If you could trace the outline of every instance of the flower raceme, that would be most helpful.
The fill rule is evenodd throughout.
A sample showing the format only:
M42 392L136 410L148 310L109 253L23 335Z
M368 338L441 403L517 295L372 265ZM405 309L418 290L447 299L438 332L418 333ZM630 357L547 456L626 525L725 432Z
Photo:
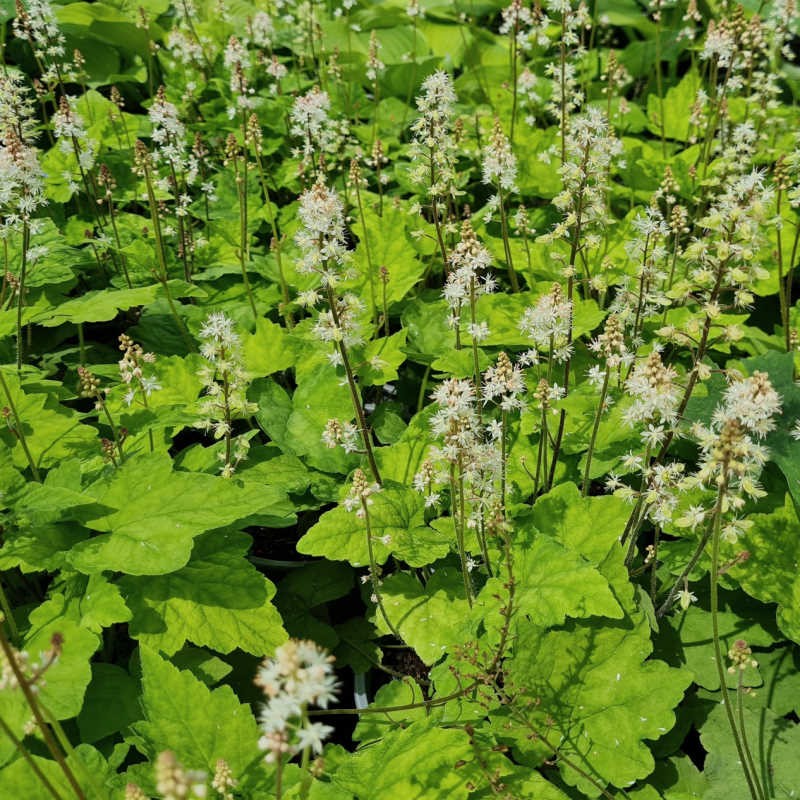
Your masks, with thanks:
M220 473L225 477L230 477L239 463L246 458L249 445L246 437L238 437L233 452L231 448L232 436L232 422L236 419L249 417L257 410L257 406L247 400L247 390L249 383L240 351L240 336L235 332L233 321L220 311L209 316L199 332L202 342L201 353L208 363L200 373L205 385L205 393L200 403L200 413L203 418L196 426L208 431L212 431L215 439L225 439L226 447L220 458L223 463Z
M343 275L347 260L344 215L344 207L337 192L327 186L322 178L318 178L314 185L301 195L298 214L302 225L295 236L295 242L301 252L300 271L307 273L318 273L322 287L334 287Z
M322 749L322 742L334 730L329 726L308 721L308 708L313 705L325 708L336 699L338 686L332 666L333 658L312 641L291 639L277 649L274 656L263 661L254 682L264 693L266 700L260 715L262 735L259 741L259 748L266 753L265 760L269 763L280 762L284 755L292 756L306 749L319 754Z
M723 492L722 510L740 510L744 504L744 495L755 498L764 497L764 490L758 485L758 478L768 458L768 451L759 441L776 426L773 417L781 411L781 398L774 389L766 373L755 371L751 377L733 381L724 393L723 401L714 413L710 425L694 424L692 434L697 440L701 450L699 469L689 480L689 484L718 489ZM724 538L735 541L737 526L728 525L723 534Z

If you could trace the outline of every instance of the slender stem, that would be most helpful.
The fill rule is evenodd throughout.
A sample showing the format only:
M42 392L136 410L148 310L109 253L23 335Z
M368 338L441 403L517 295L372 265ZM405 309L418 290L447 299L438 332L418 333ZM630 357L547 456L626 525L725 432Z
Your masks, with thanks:
M120 266L127 284L128 288L132 288L132 284L130 278L127 267L127 259L124 253L122 253L122 247L113 205L113 200L109 197L109 215L117 249L120 256Z
M12 647L7 638L3 624L0 622L0 647L3 651L7 664L11 667L19 687L23 693L48 748L67 779L76 796L80 800L87 800L86 796L77 781L62 752L54 738L40 707L38 700L29 683L19 666Z
M591 464L601 419L605 404L608 390L611 368L607 365L605 370L604 377L599 400L595 416L587 453L583 479L582 496L587 496L590 484L590 476Z
M656 525L654 533L651 567L650 584L650 593L651 601L655 607L657 589L657 574L658 556L661 532L661 525Z
M156 253L160 269L159 280L163 287L168 304L181 334L190 352L197 350L182 319L178 313L168 285L169 277L163 240L155 195L152 184L149 165L149 154L144 158L144 174L150 214L156 245Z
M154 440L152 428L148 428L148 436L150 452L154 452ZM149 406L147 399L147 395L144 389L142 387L142 403L144 408L148 410Z
M372 538L372 531L368 506L366 498L361 498L361 507L365 523L369 558L370 565L369 570L370 579L375 601L390 631L400 642L404 641L403 637L395 626L390 620L384 606L380 590L376 563Z
M431 210L435 228L437 240L442 257L443 263L443 269L447 274L449 260L444 240L438 208L438 197L434 190L436 182L436 170L434 158L434 151L432 147L429 150L430 179L431 195ZM433 122L431 122L431 129L433 126Z
M5 616L5 621L8 623L12 640L17 640L19 637L19 632L13 612L4 588L1 581L0 583L0 605Z
M343 341L337 341L336 345L341 356L347 379L354 411L358 422L365 451L373 478L378 484L382 482L374 454L368 426L361 399L349 359L347 349ZM328 284L327 293L330 310L337 329L341 330L341 325L337 307L337 302L332 287Z
M501 451L501 506L505 515L506 509L507 477L507 451L508 419L506 410L501 410L501 435L500 439Z
M473 379L476 392L480 395L481 379L481 375L478 342L475 333L477 329L476 307L477 301L477 289L474 274L470 279L470 316L473 334L471 337L471 345L473 361ZM482 422L482 412L481 405L479 402L477 408L479 422Z
M632 563L636 550L636 546L640 527L646 516L649 505L649 503L645 500L637 505L639 512L635 518L632 526L626 528L626 533L629 537L628 546L624 563L627 567ZM648 473L651 455L651 448L649 442L645 448L644 455L642 459L642 475L639 490L639 498L645 498L648 482Z
M282 755L279 754L278 761L276 766L275 781L275 788L276 792L275 796L276 800L282 800L283 793L283 789L282 785L283 781L283 771L284 765Z
M517 37L519 30L519 13L517 9L515 13L514 27L511 36L511 70L512 104L509 141L513 145L518 101L518 81L517 76L518 66Z
M374 322L376 329L379 327L377 294L375 283L375 277L370 245L369 240L369 234L360 191L360 181L358 173L354 181L356 194L357 204L363 232L365 253L367 261L367 274L374 317Z
M23 358L22 314L24 304L26 273L27 273L28 253L30 242L30 229L28 221L23 221L22 241L21 264L18 288L16 326L17 342L17 371L21 371Z
M423 376L420 386L417 403L417 413L421 412L424 406L425 395L430 377L431 369L430 365L427 365L425 370Z
M766 793L762 790L758 778L758 774L749 744L745 722L744 713L744 703L743 670L737 669L738 676L737 687L738 722L748 766L754 779L761 800L766 800Z
M288 308L290 301L289 289L284 273L282 261L282 243L278 231L267 182L260 153L257 146L255 152L255 157L269 222L272 233L272 239L271 248L275 254L282 297L283 307L283 315L289 328L294 327L294 321L291 313Z
M44 787L54 800L63 800L61 796L52 785L48 779L41 770L21 740L17 738L13 731L7 724L4 719L0 715L0 727L15 747Z
M456 536L458 553L461 565L462 575L466 597L471 608L472 606L472 588L468 570L464 542L464 516L465 506L464 497L463 474L459 464L457 477L456 464L451 464L450 471L451 506L453 511L453 519ZM454 507L458 501L458 510Z
M537 463L534 484L534 497L538 494L540 481L543 471L547 469L547 440L548 436L547 413L547 409L543 402L542 412L542 416L539 445L537 455Z
M710 579L710 607L712 626L712 635L716 666L725 710L738 756L752 799L759 800L763 797L755 775L751 775L746 759L741 737L736 722L726 681L726 670L723 659L719 626L719 603L718 590L719 568L719 550L723 501L727 488L727 478L724 477L717 494L717 500L714 506L711 539L712 545Z
M239 196L240 238L239 257L244 286L255 321L258 321L258 312L247 272L247 263L249 259L249 239L247 221L248 216L247 197L247 158L243 155L241 174L239 170L239 161L238 157L234 160L235 168L235 179Z
M665 112L661 68L661 53L662 49L661 36L661 11L659 8L656 29L655 43L656 73L656 84L659 103L659 124L662 152L662 157L666 158L665 120L664 118Z
M225 424L225 464L226 468L230 468L231 464L231 419L230 396L230 385L229 374L226 369L223 373L223 412Z
M509 279L512 290L515 294L519 292L519 283L514 268L510 245L507 216L501 188L498 186L499 209L501 222L501 229Z
M566 164L566 118L567 114L566 107L566 12L562 12L561 25L561 34L559 42L560 82L560 121L561 157L561 165Z
M301 758L301 763L300 765L303 776L301 781L300 794L301 800L305 800L308 796L313 779L310 769L310 765L311 747L308 745L302 749ZM301 727L306 727L308 722L308 715L307 706L304 704L302 708L301 721Z
M107 792L102 785L98 784L93 773L77 755L61 724L47 707L42 704L42 710L52 729L55 733L57 739L68 758L74 759L79 766L83 777L94 793L94 797L98 800L107 796Z
M119 431L112 418L104 400L97 398L105 415L108 423L111 429L112 433L119 457L120 463L123 463L125 459L124 456L121 439L119 435Z
M782 236L781 203L782 197L782 191L779 185L776 192L776 218L778 222L776 233L776 257L778 273L778 280L779 292L778 290L781 323L783 328L785 345L787 352L790 351L789 316L789 311L787 301L789 301L784 292L784 282Z

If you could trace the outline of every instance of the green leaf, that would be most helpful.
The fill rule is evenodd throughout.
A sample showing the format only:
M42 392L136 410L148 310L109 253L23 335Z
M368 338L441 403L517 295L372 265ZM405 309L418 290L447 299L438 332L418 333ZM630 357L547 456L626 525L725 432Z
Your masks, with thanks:
M468 793L466 777L456 767L458 762L473 758L467 735L463 731L438 728L426 721L412 723L407 729L389 735L377 745L358 751L336 771L334 780L337 785L354 793L359 800L395 800L399 798L413 798L417 800L466 800Z
M152 760L162 751L171 750L182 764L188 769L203 769L213 774L217 759L226 759L234 775L240 776L262 756L257 745L259 735L258 728L249 707L240 703L229 686L211 690L190 672L179 670L147 646L140 646L143 680L142 702L145 720L134 725L134 729L143 741L135 743Z
M113 291L101 290L87 292L76 298L70 299L49 310L35 316L31 321L46 327L55 327L68 322L76 324L114 320L120 310L127 310L133 307L147 305L164 293L161 284L155 285Z
M446 555L450 548L448 542L441 536L424 525L424 502L420 494L407 487L386 481L381 491L371 496L373 503L369 507L369 521L372 534L375 563L382 564L392 552L412 566L422 566ZM298 552L308 555L323 556L331 560L346 560L356 567L362 567L369 564L366 522L353 511L348 511L341 505L323 514L320 519L297 543Z
M783 507L769 514L752 514L747 518L753 525L741 535L735 548L727 548L732 556L744 550L751 556L745 562L737 562L730 570L730 574L750 596L767 603L777 603L777 622L782 631L795 641L800 643L800 579L797 566L800 561L800 519L788 494Z
M286 638L279 615L270 601L276 592L272 583L262 576L243 556L250 546L250 536L234 531L215 531L196 539L190 562L184 568L167 575L141 578L125 577L120 584L133 615L129 628L131 635L147 646L170 655L176 652L188 641L200 646L206 646L222 653L228 653L237 648L254 655L268 655Z
M690 127L690 114L696 100L697 92L701 85L700 78L696 70L692 69L686 73L677 86L668 89L663 99L663 120L662 116L662 103L656 94L649 94L647 100L647 111L650 122L649 128L652 133L660 134L663 126L664 136L686 143Z
M667 636L660 647L661 657L674 663L678 662L692 673L694 682L708 690L719 691L720 684L711 634L712 626L710 613L697 605L692 605L686 611L671 618L665 618L661 624L672 628L672 634ZM773 642L773 635L753 620L744 618L735 612L722 610L718 615L718 621L722 651L726 654L736 639L745 639L751 646L770 646ZM762 678L758 671L748 667L742 674L743 685L747 687L761 686ZM740 675L727 675L725 685L735 689Z
M231 673L232 668L227 662L212 654L208 650L187 646L170 658L173 665L182 670L187 670L193 673L197 678L210 687L214 686L222 681L225 677Z
M50 650L53 636L58 634L63 642L61 654L56 663L47 670L46 680L40 692L42 702L57 719L66 719L76 716L81 710L86 689L91 679L90 659L100 643L99 637L84 628L74 619L68 609L65 596L56 594L29 614L30 628L25 638L24 648L30 653L39 654Z
M376 693L371 706L381 708L412 704L420 704L419 708L404 710L401 715L368 713L361 716L353 734L353 739L362 742L368 742L384 738L388 732L406 726L410 722L424 720L431 712L422 705L426 697L419 685L411 677L405 677L401 680L395 679L380 687Z
M537 699L536 705L525 712L527 719L557 747L560 754L580 765L603 784L610 783L621 788L646 776L654 769L654 759L644 740L658 738L672 728L676 718L673 712L690 680L688 673L670 668L661 661L646 660L651 650L649 625L643 614L635 612L635 617L614 624L606 620L569 621L562 629L547 631L529 624L518 624L514 655L507 667L508 680L526 689L526 694ZM597 788L559 759L563 780L591 797L597 796ZM530 729L523 728L522 741L526 743Z
M256 323L256 331L251 334L245 334L242 338L242 351L248 373L255 377L261 377L290 368L294 365L295 357L292 347L292 341L285 328L267 319L259 319Z
M3 546L0 552L0 571L17 567L24 573L43 571L53 571L66 566L71 548L88 537L90 533L84 528L75 523L41 525L34 528L15 531L11 529L7 532Z
M135 575L162 575L180 569L188 562L194 538L205 531L223 527L257 512L289 512L283 493L261 485L240 486L235 481L214 476L173 471L168 455L156 453L129 460L109 477L88 488L88 493L103 505L117 509L111 513L89 518L85 522L102 534L73 547L69 561L78 570L88 573L110 570Z
M391 623L425 663L430 665L441 659L452 645L466 643L473 626L468 617L469 607L464 595L463 579L459 570L449 567L437 569L425 586L410 574L399 572L390 575L381 583L381 595L384 607ZM380 610L375 610L375 623L386 634L389 630Z
M613 545L617 543L624 530L631 508L622 499L613 496L583 497L574 483L563 483L538 499L529 515L525 517L539 530L555 539L566 547L583 555L591 562L597 564L603 560Z
M99 791L109 787L113 778L113 771L99 752L88 744L79 744L67 758L67 763L86 797L97 797ZM18 797L27 800L52 800L53 795L45 789L37 775L23 758L19 757L12 763L0 770L0 794L5 797ZM31 756L39 770L58 793L60 797L75 797L75 792L61 768L54 760L35 755Z
M455 333L448 323L449 314L447 304L442 300L438 300L438 292L436 298L421 296L408 303L403 310L401 318L403 329L407 331L408 340L407 351L410 358L420 363L429 364L438 356L442 356L455 349Z
M16 413L24 433L27 446L34 462L40 468L55 466L62 459L84 455L99 448L99 439L95 428L82 424L80 415L60 405L52 393L37 392L21 388L15 371L2 367ZM0 439L11 448L14 465L21 468L28 467L28 461L20 442L4 425L4 430L0 431ZM0 403L7 404L6 396L0 396Z
M372 314L375 305L379 314L383 313L383 297L384 285L380 273L381 267L385 267L388 274L386 285L386 303L389 308L404 298L423 276L425 268L406 233L407 211L401 207L384 202L382 218L369 208L365 206L366 232L359 218L353 227L359 242L354 254L354 266L359 276L357 280L346 284L347 288L354 290L365 303ZM371 273L366 248L369 247L372 269ZM367 195L362 195L363 200L367 201Z
M365 346L360 354L362 362L358 368L359 381L364 386L381 385L398 378L398 368L406 359L404 348L406 340L406 331L402 330L390 336L372 340Z
M547 627L563 624L566 617L580 618L594 615L620 619L624 614L609 587L608 582L593 566L580 555L568 550L557 542L548 538L517 529L513 540L514 572L517 591L515 602L518 611L529 616L536 625Z
M139 701L139 687L136 681L122 668L113 664L99 663L92 665L92 680L86 693L84 705L77 719L77 723L83 742L94 743L105 737L123 730L142 717Z
M100 634L103 628L109 627L116 623L127 622L131 619L131 612L121 595L119 586L111 582L101 574L93 574L87 579L80 575L81 581L86 587L75 592L73 596L77 598L81 625L94 633Z
M309 464L324 471L349 472L348 464L353 462L353 458L344 454L341 448L329 449L322 444L322 435L328 419L350 420L354 415L351 397L347 386L343 385L334 366L316 359L302 375L297 375L298 385L292 397L292 410L286 421L286 441L295 455L304 456Z
M754 756L758 777L768 796L777 800L789 800L797 797L797 788L800 784L800 760L796 757L800 749L800 727L792 720L777 716L767 709L753 707L756 702L744 697L744 723L750 748ZM700 731L702 745L708 753L703 772L710 786L703 800L724 800L749 796L749 790L739 760L725 710L718 702L714 704Z

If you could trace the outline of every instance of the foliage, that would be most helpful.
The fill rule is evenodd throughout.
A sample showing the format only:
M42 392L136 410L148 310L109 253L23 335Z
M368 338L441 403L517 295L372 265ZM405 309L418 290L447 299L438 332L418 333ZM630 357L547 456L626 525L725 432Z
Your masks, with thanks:
M529 2L166 0L82 2L0 2L0 259L0 797L95 800L378 800L790 798L796 796L800 675L800 280L800 80L795 62L800 22L794 3L601 0Z

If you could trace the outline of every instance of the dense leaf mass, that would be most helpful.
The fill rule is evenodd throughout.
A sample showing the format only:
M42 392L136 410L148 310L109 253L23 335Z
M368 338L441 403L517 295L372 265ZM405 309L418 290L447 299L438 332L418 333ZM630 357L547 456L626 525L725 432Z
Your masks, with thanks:
M581 800L787 800L799 794L800 688L800 127L799 12L795 0L591 0L141 0L4 0L0 10L0 797L51 800Z

